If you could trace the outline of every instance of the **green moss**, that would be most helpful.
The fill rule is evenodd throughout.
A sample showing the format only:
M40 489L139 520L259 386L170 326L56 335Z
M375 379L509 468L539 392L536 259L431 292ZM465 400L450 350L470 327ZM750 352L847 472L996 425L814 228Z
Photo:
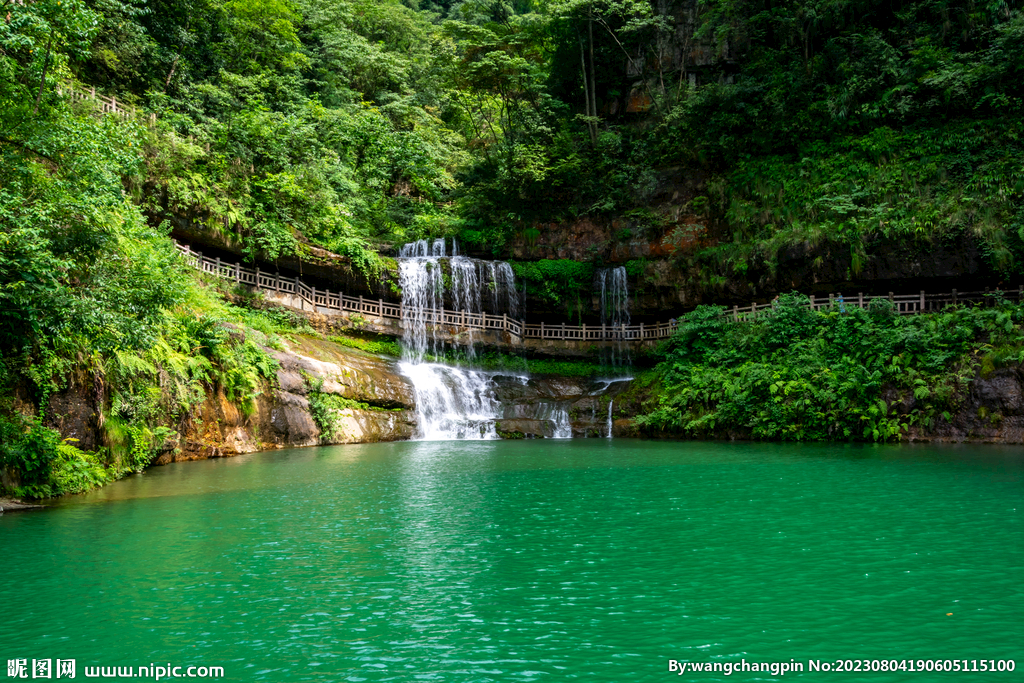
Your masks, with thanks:
M387 338L369 339L358 337L336 335L329 337L329 340L339 345L358 349L369 353L386 355L394 357L401 357L401 346L395 341Z
M517 372L538 376L595 377L609 374L610 367L594 361L582 359L568 360L545 358L537 358L487 351L470 358L463 352L450 352L441 357L430 356L428 360L467 366L485 370ZM631 373L631 368L620 368L615 368L616 373L627 374Z
M535 298L557 309L562 309L569 315L582 315L583 311L588 308L593 286L594 264L565 259L510 263L518 282L525 286L525 293L528 298Z

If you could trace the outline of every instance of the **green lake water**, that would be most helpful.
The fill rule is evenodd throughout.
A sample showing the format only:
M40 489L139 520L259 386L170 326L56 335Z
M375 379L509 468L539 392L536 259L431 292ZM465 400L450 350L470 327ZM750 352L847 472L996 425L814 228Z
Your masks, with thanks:
M224 666L228 681L470 681L837 680L1020 680L1024 666L1024 448L987 446L952 447L674 443L593 439L556 442L418 442L301 449L158 467L93 493L60 501L54 510L0 515L0 658L75 658L81 681L84 666L191 665ZM668 660L783 662L848 658L1018 660L1016 673L853 673L753 674L668 673Z

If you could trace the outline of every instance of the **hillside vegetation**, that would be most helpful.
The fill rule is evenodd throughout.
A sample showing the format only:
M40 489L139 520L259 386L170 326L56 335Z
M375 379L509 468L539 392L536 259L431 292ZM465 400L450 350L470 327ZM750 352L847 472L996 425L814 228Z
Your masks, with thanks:
M182 269L168 237L174 224L201 225L238 244L251 259L271 260L319 246L340 254L368 275L382 267L380 252L412 238L454 236L471 247L499 254L512 239L534 240L558 220L622 217L655 233L666 228L648 206L662 168L674 167L701 178L697 194L680 199L693 221L664 240L708 284L744 277L752 262L773 267L784 245L831 243L849 251L854 272L871 241L883 238L922 244L961 233L978 240L993 272L1020 273L1024 263L1024 14L1012 3L957 0L786 2L747 0L653 3L636 0L39 0L4 4L0 20L0 366L2 458L33 495L69 491L142 466L161 438L216 383L244 403L273 372L257 340L290 327L232 307ZM105 451L84 455L53 430L50 399L77 380L104 387ZM592 263L556 261L515 266L534 297L564 303L567 314L582 314ZM89 102L72 103L67 88L111 94L140 113L135 117L101 116ZM813 436L839 434L823 424L806 427Z

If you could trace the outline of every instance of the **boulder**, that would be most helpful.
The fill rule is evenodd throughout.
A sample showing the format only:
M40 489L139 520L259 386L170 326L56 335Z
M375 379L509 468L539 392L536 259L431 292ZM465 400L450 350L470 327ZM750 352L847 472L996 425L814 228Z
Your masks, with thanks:
M503 438L551 438L554 434L555 425L553 421L549 420L521 419L503 419L496 422L496 432Z

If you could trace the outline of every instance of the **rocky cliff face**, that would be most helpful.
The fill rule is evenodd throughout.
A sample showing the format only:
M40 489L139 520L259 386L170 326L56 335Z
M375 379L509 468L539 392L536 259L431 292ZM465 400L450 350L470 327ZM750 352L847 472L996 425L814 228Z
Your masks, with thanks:
M186 433L179 447L161 455L157 463L229 455L278 448L330 444L361 443L409 439L415 428L413 393L408 381L395 370L393 363L383 358L310 337L296 337L285 350L272 353L280 365L275 385L256 398L256 411L251 415L243 415L220 391L208 397L201 410L201 418L193 423L195 428ZM309 397L314 388L319 393L337 396L368 405L370 409L348 408L333 416L333 429L326 435L313 417Z
M410 438L415 428L413 391L407 380L397 373L391 360L310 337L294 337L286 350L274 351L273 355L280 365L274 385L263 388L254 401L255 409L247 414L226 396L220 387L211 387L204 401L178 425L178 437L167 442L155 460L155 464L233 455L267 449L327 444L391 441ZM68 389L50 398L47 422L64 436L78 439L82 448L93 449L103 446L105 441L100 408L106 400L102 384L84 376L76 378ZM314 386L319 394L332 395L367 405L369 409L357 407L336 411L330 435L324 434L314 417L310 404L310 394Z
M526 380L516 377L495 377L497 396L503 407L503 419L497 422L498 433L513 438L521 436L551 438L558 430L567 431L575 438L608 436L609 407L629 385L629 379L604 380L570 377L542 377Z

